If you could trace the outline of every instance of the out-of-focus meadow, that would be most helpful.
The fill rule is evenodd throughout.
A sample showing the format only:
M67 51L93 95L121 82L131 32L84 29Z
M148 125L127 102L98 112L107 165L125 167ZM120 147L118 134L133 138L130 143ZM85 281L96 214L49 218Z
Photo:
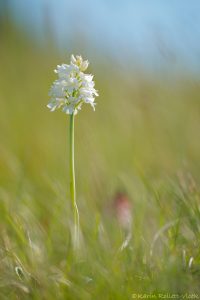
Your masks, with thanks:
M90 70L95 76L96 85L100 95L98 99L95 114L87 104L77 116L75 122L75 154L77 194L82 234L81 239L81 248L78 259L74 258L71 240L73 218L70 204L68 171L69 167L68 150L68 142L69 117L60 112L50 113L46 107L48 100L48 90L55 77L53 70L57 64L69 61L70 53L61 56L50 41L48 47L41 48L25 37L9 23L2 23L0 35L0 171L0 299L131 299L133 294L141 293L154 294L163 293L178 294L199 292L200 269L200 206L199 189L200 167L199 157L200 149L200 88L198 76L185 72L159 74L149 75L142 68L127 72L115 65L112 61L102 62L100 57L91 60ZM117 191L122 191L129 199L133 214L132 238L124 249L119 249L126 238L126 234L112 211L112 203ZM89 59L85 50L84 57Z

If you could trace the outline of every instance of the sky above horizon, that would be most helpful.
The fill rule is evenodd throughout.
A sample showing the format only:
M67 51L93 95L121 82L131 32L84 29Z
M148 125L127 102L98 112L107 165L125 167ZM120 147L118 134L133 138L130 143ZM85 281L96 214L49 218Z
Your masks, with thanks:
M9 10L14 21L19 25L22 30L31 30L41 39L45 38L45 28L47 22L51 29L59 49L65 49L70 42L80 38L81 34L89 44L92 51L97 51L101 54L107 54L116 58L122 61L127 57L127 64L134 56L143 64L152 67L158 65L169 64L186 65L194 70L199 71L200 63L200 0L194 0L122 0L42 0L5 0L9 6Z

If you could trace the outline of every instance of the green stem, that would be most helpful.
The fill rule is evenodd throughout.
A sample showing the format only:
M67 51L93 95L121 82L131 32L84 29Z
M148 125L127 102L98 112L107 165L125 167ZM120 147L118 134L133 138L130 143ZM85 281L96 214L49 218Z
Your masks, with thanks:
M77 249L79 242L79 214L77 205L76 200L76 196L75 177L74 156L74 114L71 114L70 117L70 160L70 192L72 204L73 211L74 217L74 245Z

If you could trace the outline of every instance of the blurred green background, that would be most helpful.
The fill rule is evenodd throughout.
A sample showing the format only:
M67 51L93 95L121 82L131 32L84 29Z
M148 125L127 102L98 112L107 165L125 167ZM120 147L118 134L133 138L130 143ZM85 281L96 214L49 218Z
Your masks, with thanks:
M1 2L0 19L0 126L0 254L0 299L132 299L132 293L154 294L165 293L199 293L200 265L200 210L199 187L200 165L199 159L200 147L200 103L199 98L200 90L198 62L198 43L186 49L173 48L173 42L169 44L178 58L183 51L191 53L179 62L171 60L166 44L162 44L167 54L161 61L157 54L157 43L155 53L149 56L147 46L145 54L126 53L126 42L124 51L115 51L121 40L108 28L113 39L111 45L107 49L105 34L105 46L101 48L89 34L86 26L82 32L71 23L67 30L72 34L56 40L51 28L56 25L48 19L47 26L34 29L38 19L31 1L22 11L22 0L17 10L15 1ZM71 52L81 54L91 62L89 70L94 76L99 95L95 113L86 105L75 118L75 156L77 195L82 233L81 247L78 260L74 258L71 240L73 219L70 204L68 167L69 117L61 112L50 113L46 106L48 102L48 91L55 77L53 71L57 64L68 63ZM125 249L119 250L126 237L126 231L115 216L113 204L118 191L122 191L129 201L133 218L132 237ZM198 2L192 0L189 8L198 9ZM111 0L110 7L121 9L120 2L114 4ZM75 9L79 2L64 3ZM25 22L29 13L34 23ZM146 20L142 13L145 8L144 0L140 18ZM159 4L161 17L165 7ZM99 28L95 35L104 35ZM46 1L46 9L53 8ZM106 14L106 10L99 10L99 14ZM190 34L198 38L198 31ZM114 15L110 15L110 22L114 21ZM178 0L174 9L180 8ZM124 10L122 19L127 17ZM132 27L131 19L127 20Z

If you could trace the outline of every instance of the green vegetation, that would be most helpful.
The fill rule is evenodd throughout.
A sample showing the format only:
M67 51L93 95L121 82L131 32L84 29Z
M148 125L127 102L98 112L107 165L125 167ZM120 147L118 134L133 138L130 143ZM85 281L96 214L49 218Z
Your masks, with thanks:
M52 71L57 64L63 62L63 57L45 48L39 49L19 35L11 31L2 31L0 53L1 66L0 71L0 248L0 299L43 299L47 300L56 299L132 299L132 294L141 293L155 294L162 293L198 293L200 276L200 195L199 191L200 163L199 157L200 149L200 103L199 98L200 92L199 79L186 74L171 74L152 78L140 70L130 73L125 73L113 66L102 66L99 60L91 63L100 95L95 114L90 107L84 106L75 123L75 145L77 188L77 200L79 208L82 233L80 254L78 258L74 257L72 244L73 220L69 189L69 158L68 147L69 117L60 112L51 114L46 107L48 100L48 90L55 77ZM123 190L128 196L133 206L133 236L128 246L124 250L118 251L126 236L110 209L113 197L118 190Z

